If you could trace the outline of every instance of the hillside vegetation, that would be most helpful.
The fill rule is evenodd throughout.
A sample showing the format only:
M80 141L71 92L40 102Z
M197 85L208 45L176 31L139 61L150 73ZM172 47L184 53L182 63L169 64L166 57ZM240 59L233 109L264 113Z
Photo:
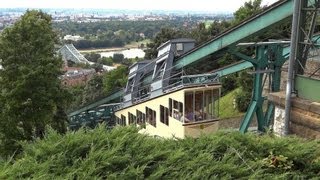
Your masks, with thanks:
M220 101L215 103L219 103L219 117L223 119L224 118L234 117L242 115L244 113L239 112L238 109L235 108L233 102L234 104L234 100L239 92L240 92L240 88L237 88L228 93L224 96L223 96L218 100Z
M23 153L14 160L0 162L0 179L19 179L23 178L48 179L142 179L206 179L223 178L232 179L243 178L264 179L283 178L287 179L296 178L315 178L320 176L320 143L316 141L308 141L294 137L278 138L271 135L240 134L239 132L222 132L198 138L172 139L155 138L140 134L136 128L130 127L120 127L109 131L102 126L94 130L80 130L76 132L69 132L65 135L60 135L52 130L41 140L36 140L33 144L23 143Z

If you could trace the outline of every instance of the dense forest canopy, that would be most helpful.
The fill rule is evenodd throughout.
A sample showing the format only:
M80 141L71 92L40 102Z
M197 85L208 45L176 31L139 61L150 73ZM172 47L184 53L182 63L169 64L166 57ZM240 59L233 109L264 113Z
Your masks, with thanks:
M163 21L164 20L148 21L143 20L135 21L125 21L111 21L89 22L77 22L71 21L57 22L53 23L53 28L58 29L61 35L73 34L77 34L82 36L86 36L90 35L97 36L102 39L104 35L107 36L114 33L114 32L118 32L122 30L133 33L144 33L146 38L151 38L158 32L161 27L168 27L177 28L182 26L186 22L181 20ZM191 27L196 23L196 21L192 21L187 23L191 24L188 26Z
M179 20L174 20L166 21L162 20L150 21L112 21L90 22L75 22L71 21L59 22L54 23L53 26L58 32L61 37L62 37L68 34L71 35L81 35L85 39L73 42L76 47L81 49L95 47L95 48L108 47L120 47L124 45L133 41L139 41L145 39L153 38L156 33L158 33L161 28L165 28L182 29L180 28L188 29L192 28L198 21L190 21L187 19Z

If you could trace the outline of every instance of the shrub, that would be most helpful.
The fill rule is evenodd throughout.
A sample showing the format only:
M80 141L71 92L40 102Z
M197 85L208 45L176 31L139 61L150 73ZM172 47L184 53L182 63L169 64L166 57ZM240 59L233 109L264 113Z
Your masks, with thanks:
M22 143L24 153L14 161L0 162L0 179L24 179L28 178L35 179L217 179L236 179L240 178L249 179L270 179L315 178L319 176L320 170L320 141L308 141L294 137L280 138L269 135L242 134L238 132L220 132L207 136L203 136L199 138L171 139L156 138L138 133L138 129L131 127L117 127L109 132L103 125L93 130L82 129L76 132L69 132L65 135L60 135L54 131L50 130L43 140L37 140L33 143ZM278 158L280 163L276 166L270 166L268 159Z
M226 76L222 78L221 79L222 88L221 92L221 96L223 96L227 94L229 92L237 88L237 78L236 74L232 74L227 76Z
M238 111L242 112L246 112L251 100L251 93L246 92L241 89L239 89L241 90L237 92L235 100L236 102L236 106L238 110Z
M124 59L124 55L121 53L115 53L114 52L113 57L114 62L118 63L122 63Z

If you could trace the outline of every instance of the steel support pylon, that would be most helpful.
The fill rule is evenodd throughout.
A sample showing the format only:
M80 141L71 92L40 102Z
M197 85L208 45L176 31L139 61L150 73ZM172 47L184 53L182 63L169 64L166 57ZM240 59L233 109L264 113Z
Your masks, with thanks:
M266 112L263 111L263 105L266 98L262 94L264 86L265 81L263 79L269 76L270 81L271 85L271 92L277 92L280 90L281 68L285 61L286 60L283 56L283 43L273 43L267 42L265 43L261 43L253 44L256 48L255 58L254 59L243 54L238 52L230 51L235 55L243 59L252 63L255 71L253 72L254 76L254 86L252 98L251 102L249 106L242 122L240 126L240 132L246 132L251 122L254 115L255 114L257 118L258 131L265 131L269 124L271 119L274 112L274 107L273 103L269 102L267 108Z

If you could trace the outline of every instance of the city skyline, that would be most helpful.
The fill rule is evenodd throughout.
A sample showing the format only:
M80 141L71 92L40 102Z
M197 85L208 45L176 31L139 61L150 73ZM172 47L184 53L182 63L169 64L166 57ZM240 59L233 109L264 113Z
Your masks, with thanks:
M242 6L244 2L248 2L250 0L230 0L226 1L214 0L203 0L191 1L187 2L180 0L171 1L173 0L156 0L151 3L147 0L137 0L133 1L125 0L110 1L94 0L86 1L70 0L66 1L60 0L51 1L47 0L9 0L11 1L4 0L0 0L0 8L34 8L38 9L45 8L69 8L84 9L88 8L99 9L113 9L144 10L173 10L192 11L229 12L233 12ZM270 5L278 0L263 0L261 5Z

